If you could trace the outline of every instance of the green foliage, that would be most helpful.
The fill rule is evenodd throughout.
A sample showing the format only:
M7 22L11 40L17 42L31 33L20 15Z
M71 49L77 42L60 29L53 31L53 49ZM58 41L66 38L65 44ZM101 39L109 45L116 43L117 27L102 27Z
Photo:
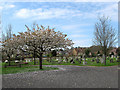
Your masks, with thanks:
M120 56L120 47L118 47L116 51L117 55Z
M89 53L91 52L90 49L86 49L85 52L86 57L89 57Z
M51 52L52 56L56 56L57 54L56 50L54 50Z
M95 53L92 53L92 57L96 57Z
M49 57L52 57L52 54L50 53L45 56Z
M97 51L97 54L100 54L100 51Z

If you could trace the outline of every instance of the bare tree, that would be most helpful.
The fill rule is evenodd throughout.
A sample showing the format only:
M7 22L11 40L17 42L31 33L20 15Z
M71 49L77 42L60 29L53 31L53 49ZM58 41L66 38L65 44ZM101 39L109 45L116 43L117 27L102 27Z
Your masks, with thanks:
M99 45L100 46L102 51L103 51L103 53L105 56L104 64L106 65L106 58L108 51L109 53L110 47L111 49L114 45L117 38L116 37L115 28L114 30L110 23L110 19L107 17L103 16L98 18L98 22L95 24L95 28L94 35L95 36L94 41L95 45Z
M13 53L13 48L10 46L13 45L10 41L10 40L12 36L12 28L11 24L9 24L6 30L6 31L5 35L2 31L2 56L6 55L7 58L8 56L9 66L10 64L10 60L11 56Z

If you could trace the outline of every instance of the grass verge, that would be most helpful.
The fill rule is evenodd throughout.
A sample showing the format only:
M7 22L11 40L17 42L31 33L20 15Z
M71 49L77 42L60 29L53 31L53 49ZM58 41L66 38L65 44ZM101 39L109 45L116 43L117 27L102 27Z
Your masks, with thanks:
M44 71L53 70L57 70L59 68L53 67L47 67L43 66L43 69L39 70L39 66L22 66L24 67L19 68L21 67L10 67L4 68L3 66L2 71L3 72L0 72L2 74L6 74L19 73L29 72L36 71Z

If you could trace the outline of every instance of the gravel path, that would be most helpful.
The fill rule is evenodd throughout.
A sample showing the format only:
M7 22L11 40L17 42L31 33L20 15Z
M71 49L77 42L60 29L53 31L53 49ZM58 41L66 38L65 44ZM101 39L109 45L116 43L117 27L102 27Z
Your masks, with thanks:
M118 88L118 71L117 66L107 67L98 67L82 66L62 65L44 65L46 66L57 67L61 68L59 70L43 71L28 72L24 73L14 74L3 75L3 88Z

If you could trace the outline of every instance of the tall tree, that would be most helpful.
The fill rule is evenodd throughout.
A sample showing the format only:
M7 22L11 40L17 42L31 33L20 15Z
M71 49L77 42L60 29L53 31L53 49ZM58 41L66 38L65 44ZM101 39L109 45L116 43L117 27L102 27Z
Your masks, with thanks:
M50 49L54 49L65 48L69 46L73 45L72 40L70 40L67 38L66 37L67 35L66 34L62 34L60 31L56 32L55 33L54 28L52 29L49 28L49 26L46 28L41 25L42 26L35 25L38 27L34 29L34 32L30 32L32 31L26 26L27 28L27 32L20 33L21 36L23 36L21 37L25 39L26 45L27 45L29 49L34 48L33 46L35 43L35 48L36 48L35 50L36 54L39 59L40 70L41 68L42 70L42 58L43 52L46 52L50 50Z
M14 44L11 44L14 42L11 42L12 32L12 27L10 23L6 29L6 32L5 35L2 31L2 46L1 44L2 48L2 56L4 56L8 57L9 64L10 66L10 61L11 55L13 52L13 47L10 46Z
M110 23L110 19L107 17L103 16L99 18L98 17L98 21L95 25L94 37L95 35L94 40L94 42L95 44L100 46L104 55L105 55L104 65L106 65L106 58L107 54L110 49L110 48L114 46L116 40L116 36L115 29L114 30Z

